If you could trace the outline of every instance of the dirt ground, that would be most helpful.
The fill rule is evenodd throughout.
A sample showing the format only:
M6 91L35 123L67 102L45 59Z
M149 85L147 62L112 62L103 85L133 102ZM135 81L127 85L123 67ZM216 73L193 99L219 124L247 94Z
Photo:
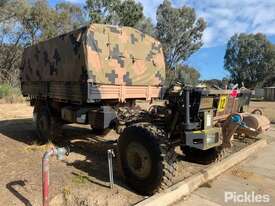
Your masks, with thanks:
M50 198L52 201L52 205L63 205L65 200L68 205L79 205L83 206L90 205L130 205L144 198L134 193L126 187L117 175L118 174L115 170L115 180L116 186L112 191L108 187L108 168L106 150L113 147L116 136L114 133L109 133L105 138L93 135L89 127L69 125L64 128L63 134L64 139L58 142L58 146L70 145L72 150L69 156L63 161L59 161L54 158L50 159ZM1 173L0 180L0 205L26 205L31 206L41 205L41 162L43 154L51 145L38 146L35 141L36 135L32 120L32 108L25 104L0 104L0 142L1 146L0 155L0 169Z
M115 167L115 186L112 190L108 188L109 177L108 176L107 150L116 146L116 140L117 136L113 131L103 137L94 135L88 126L68 125L63 128L63 139L57 142L57 146L71 146L71 154L62 161L59 161L54 158L50 160L50 193L51 205L77 205L81 206L100 205L131 205L145 198L138 195L126 186ZM51 145L38 146L35 141L36 137L36 133L32 121L32 108L26 104L0 104L0 142L1 146L0 155L0 205L24 205L31 206L41 205L41 161L43 154ZM178 168L174 182L176 182L189 176L197 172L202 168L208 166L189 162L180 161L177 166ZM263 109L266 114L275 120L271 111L275 111L275 103L252 102L251 108L258 105ZM239 144L236 150L243 148L247 143L243 144ZM184 158L179 155L179 159Z

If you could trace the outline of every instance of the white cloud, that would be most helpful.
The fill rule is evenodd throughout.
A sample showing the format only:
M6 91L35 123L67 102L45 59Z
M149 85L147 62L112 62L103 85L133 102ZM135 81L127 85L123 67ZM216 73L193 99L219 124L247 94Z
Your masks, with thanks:
M66 0L64 1L70 2L76 4L85 4L86 0Z
M211 42L215 40L213 38L215 35L214 36L215 32L213 29L214 28L209 27L204 31L203 39L202 37L204 43L205 42Z
M154 21L152 22L156 22L156 13L157 7L164 1L162 0L137 0L135 1L139 2L143 5L144 9L144 14L148 17L149 17Z
M156 13L157 7L164 1L162 0L136 0L134 1L139 2L143 5L144 9L144 12L145 16L150 17L155 23L156 19ZM86 0L63 0L69 2L76 4L85 4Z
M198 16L204 17L207 22L208 26L204 33L203 39L204 43L204 47L210 47L224 45L234 33L242 33L240 32L253 33L261 32L270 35L275 35L275 0L266 0L262 1L256 0L172 0L173 6L178 7L185 5L193 7L196 11ZM164 1L162 0L136 0L143 3L145 15L151 17L155 23L155 20L156 7Z
M205 32L203 39L206 47L218 46L226 43L231 36L235 33L239 33L243 32L250 33L254 33L261 32L270 35L275 35L275 0L266 0L264 1L254 0L197 0L174 0L176 6L180 6L187 5L193 7L196 11L198 15L204 17L208 23L208 27Z
M208 26L204 33L203 39L204 43L204 47L210 47L224 45L233 34L242 32L253 33L261 32L270 35L275 35L275 0L265 0L261 1L257 0L172 0L173 6L178 7L185 5L193 7L197 13L198 16L204 17L207 22ZM153 22L156 22L156 9L164 0L135 0L143 4L145 15L152 18ZM86 0L65 0L75 3L84 4Z

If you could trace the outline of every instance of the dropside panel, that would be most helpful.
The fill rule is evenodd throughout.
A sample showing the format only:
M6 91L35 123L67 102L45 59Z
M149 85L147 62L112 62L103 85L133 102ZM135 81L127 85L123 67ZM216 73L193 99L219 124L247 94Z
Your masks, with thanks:
M100 100L115 100L119 102L125 102L126 100L135 99L141 99L150 100L154 98L161 98L163 95L163 88L160 86L136 86L114 85L94 85L90 83L88 85L88 97L87 102L90 103Z

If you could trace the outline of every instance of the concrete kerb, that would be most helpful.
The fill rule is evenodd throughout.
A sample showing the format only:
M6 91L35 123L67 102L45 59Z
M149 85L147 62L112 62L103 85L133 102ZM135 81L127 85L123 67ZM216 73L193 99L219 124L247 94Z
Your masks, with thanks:
M239 163L244 160L256 151L261 148L265 147L267 144L266 138L264 138L235 153L218 163L212 165L207 168L202 170L196 174L172 186L163 192L150 197L136 204L135 206L166 206L171 204L179 200L183 197L188 195L202 185L218 176L233 166Z

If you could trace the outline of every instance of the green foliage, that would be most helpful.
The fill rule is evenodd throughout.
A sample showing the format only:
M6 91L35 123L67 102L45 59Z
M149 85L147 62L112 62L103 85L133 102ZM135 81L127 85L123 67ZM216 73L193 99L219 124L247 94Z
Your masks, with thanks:
M11 0L7 1L1 1L0 8L0 83L7 83L15 87L19 85L19 69L23 48L38 42L69 31L78 27L84 23L84 15L83 10L79 7L69 3L60 3L56 5L56 8L53 8L48 5L47 1L43 0L30 1L28 0Z
M0 83L9 83L15 86L18 85L18 69L21 56L22 52L22 47L20 46L24 40L24 31L17 22L18 18L21 18L26 15L27 6L24 1L15 1L11 0L2 2L1 1L0 14ZM17 5L16 7L13 5Z
M126 26L135 27L140 20L144 17L143 14L143 6L139 3L138 3L133 0L125 0L118 6L116 10L117 14L119 17L119 25Z
M172 69L185 60L202 46L202 41L201 39L206 25L205 21L201 18L197 19L195 11L192 8L185 6L181 8L173 8L169 0L164 0L164 2L158 7L157 12L157 17L156 36L161 42L163 46L167 64L168 68Z
M118 21L118 17L116 13L116 8L121 4L120 0L87 0L85 8L87 9L92 23L99 23L114 24L114 20Z
M137 29L142 32L147 34L151 36L155 36L155 29L153 24L151 18L143 17L137 24L135 27Z
M0 84L0 102L7 103L14 103L23 102L24 100L19 87L13 87L7 84Z
M44 40L49 38L55 35L56 34L55 32L54 21L56 17L56 13L50 8L49 9L48 5L46 1L36 1L33 6L31 5L26 5L28 6L26 14L21 18L19 20L24 28L25 28L27 32L26 37L29 38L29 44L33 44L38 42L40 40Z
M66 2L63 2L56 4L55 13L56 11L55 26L57 29L57 33L60 34L73 30L78 28L86 23L85 20L84 13L82 9L82 8L70 3Z
M125 1L117 0L87 0L86 3L86 8L88 11L91 21L91 22L96 23L114 24L117 25L135 27L144 17L143 12L143 8L141 4L133 0L123 0Z
M246 87L253 88L258 84L261 84L267 76L275 72L275 49L273 45L268 41L265 35L259 33L257 34L236 34L228 41L227 46L226 53L224 59L224 66L229 72L233 81L241 85L242 81Z
M11 91L11 87L8 85L6 84L2 84L4 85L0 85L0 98L2 98L9 95Z
M173 82L178 81L187 85L191 85L193 86L197 85L199 81L200 75L199 71L194 68L187 65L177 65L177 67L173 70L167 70L167 82L168 84Z
M25 35L29 38L29 44L37 43L39 41L51 38L59 34L65 33L70 31L78 27L84 23L84 15L82 9L79 7L70 3L65 2L57 4L55 8L49 7L47 1L39 0L32 4L34 5L26 3L27 7L25 15L18 19L21 23L23 27L27 32Z
M201 83L205 83L208 87L219 89L225 89L226 86L227 88L228 84L229 86L230 80L226 78L221 79L223 80L217 79L213 79L201 81Z
M4 4L6 4L8 0L1 0L0 3L0 7L4 6Z
M47 0L37 0L33 1L25 0L4 0L0 2L0 83L8 83L14 87L19 86L19 69L23 48L41 41L72 30L79 27L85 23L85 12L87 11L92 23L104 23L135 27L143 32L159 38L163 45L168 68L176 69L170 73L179 77L189 84L194 84L199 78L199 73L196 73L194 69L181 65L187 58L202 46L201 37L206 25L203 19L197 18L194 9L187 7L177 8L173 8L170 1L166 0L158 7L157 14L157 25L155 29L151 18L146 18L143 13L143 8L141 4L134 0L87 0L85 10L80 7L65 1L61 1L54 7L50 7Z
M275 86L275 71L274 74L273 74L266 76L266 77L262 83L262 84L257 85L257 86L262 87L268 87Z

